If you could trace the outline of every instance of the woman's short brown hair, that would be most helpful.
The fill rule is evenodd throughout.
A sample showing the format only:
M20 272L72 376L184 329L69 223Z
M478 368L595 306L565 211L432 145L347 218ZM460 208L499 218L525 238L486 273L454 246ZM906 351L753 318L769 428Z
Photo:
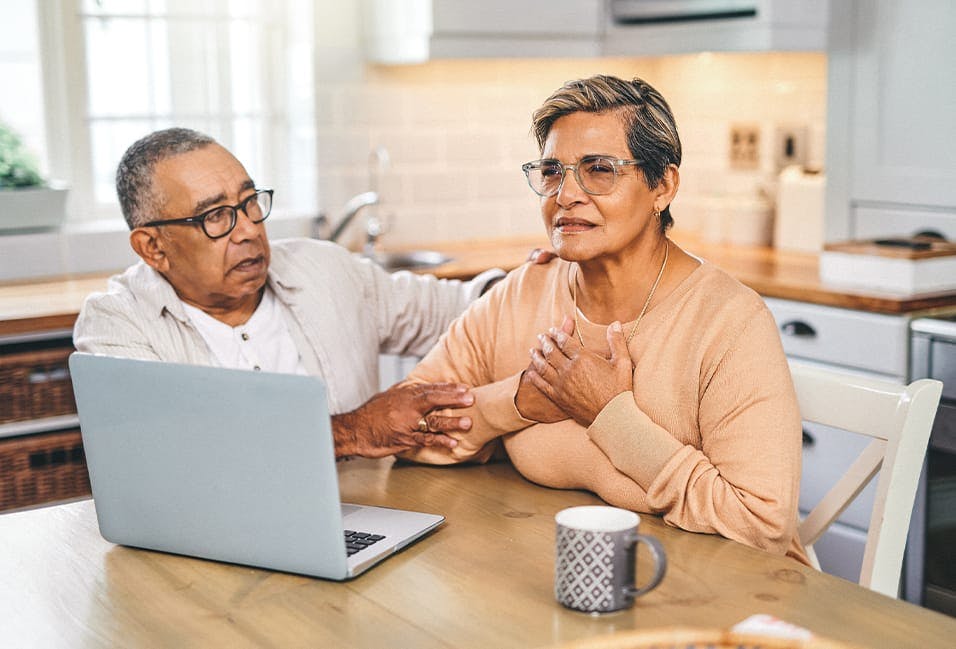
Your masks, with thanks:
M561 117L576 112L602 113L620 110L631 157L641 161L640 167L648 186L654 188L660 183L669 164L680 165L682 153L681 145L674 116L667 102L657 90L638 77L629 81L605 74L567 82L550 96L533 114L532 130L541 151L555 121ZM661 212L661 233L673 224L669 206Z

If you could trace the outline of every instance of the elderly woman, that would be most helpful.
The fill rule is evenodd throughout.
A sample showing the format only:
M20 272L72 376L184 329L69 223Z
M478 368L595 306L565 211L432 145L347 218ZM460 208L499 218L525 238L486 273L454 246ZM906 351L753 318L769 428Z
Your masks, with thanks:
M612 505L662 515L666 522L690 531L720 534L740 542L807 561L795 534L801 451L800 417L787 364L773 318L758 295L712 265L685 252L665 236L673 221L669 208L678 190L681 147L673 115L664 98L645 81L599 76L564 84L535 112L532 126L543 158L522 165L530 186L541 198L541 216L559 261L520 267L462 315L409 377L414 381L459 381L474 386L475 404L465 412L473 424L455 449L423 449L407 456L418 461L436 463L488 460L502 444L515 467L529 480L549 487L590 490ZM436 410L420 422L422 429L440 424L444 414Z

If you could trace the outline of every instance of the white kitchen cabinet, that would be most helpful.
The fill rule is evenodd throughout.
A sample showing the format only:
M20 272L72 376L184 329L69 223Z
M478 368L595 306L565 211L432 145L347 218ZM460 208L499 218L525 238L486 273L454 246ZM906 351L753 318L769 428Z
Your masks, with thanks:
M366 56L370 61L380 63L414 63L443 58L522 57L589 57L599 55L604 0L525 0L519 3L508 0L484 0L480 2L463 2L456 0L364 0L362 7L366 42Z
M828 176L826 240L909 233L931 227L948 236L956 236L956 122L952 117L956 104L956 73L951 63L956 59L956 3L946 0L911 2L904 0L843 0L831 3L828 84L827 169Z
M907 380L908 316L877 314L773 298L765 298L780 331L784 350L789 357L845 371L903 383ZM866 437L845 431L804 422L802 469L799 509L803 517L826 495L871 440ZM838 519L814 545L821 567L825 572L856 582L859 578L877 480L877 474Z
M820 51L826 46L827 0L522 0L484 0L478 3L455 0L362 0L367 59L379 63L419 63L430 59L455 58L646 56L707 51Z

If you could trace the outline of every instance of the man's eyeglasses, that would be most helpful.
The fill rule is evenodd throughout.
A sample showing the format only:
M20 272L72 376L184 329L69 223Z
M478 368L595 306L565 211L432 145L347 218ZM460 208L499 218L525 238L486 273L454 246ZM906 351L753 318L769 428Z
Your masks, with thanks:
M196 216L185 218L153 221L146 223L143 227L150 226L181 224L199 224L207 236L213 240L227 236L236 227L239 210L245 213L252 223L256 224L265 220L270 214L272 205L273 189L261 189L244 199L238 204L234 206L218 206Z
M620 167L643 164L640 160L628 159L618 159L611 156L586 156L574 164L565 164L555 159L544 159L525 163L522 168L533 191L544 198L556 195L562 188L567 170L573 170L578 185L587 193L593 195L603 195L611 192L616 182Z

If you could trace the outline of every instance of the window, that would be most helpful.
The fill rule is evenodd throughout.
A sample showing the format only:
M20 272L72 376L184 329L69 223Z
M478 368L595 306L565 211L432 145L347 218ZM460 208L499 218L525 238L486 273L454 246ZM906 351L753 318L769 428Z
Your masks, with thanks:
M19 135L28 149L36 155L44 171L48 170L46 159L46 137L42 106L43 102L42 76L40 68L39 45L35 2L28 0L0 0L0 10L3 14L3 19L0 23L0 77L3 81L3 90L0 94L0 119Z
M175 125L191 127L212 135L235 154L259 184L276 188L277 212L315 212L316 188L312 47L313 34L312 9L310 0L89 0L42 1L35 4L39 16L41 55L46 82L48 165L53 175L67 178L71 185L71 219L118 218L113 176L119 159L130 144L150 131Z

